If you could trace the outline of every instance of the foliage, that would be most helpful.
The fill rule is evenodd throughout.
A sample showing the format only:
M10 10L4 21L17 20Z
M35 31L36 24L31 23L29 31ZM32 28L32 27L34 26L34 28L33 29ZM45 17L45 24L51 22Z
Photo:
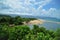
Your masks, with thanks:
M31 20L35 20L35 18L22 18L19 16L14 17L8 16L4 15L6 16L1 16L0 14L0 24L5 25L6 24L7 25L11 25L9 24L13 25L11 24L18 25L22 25L24 21L25 22L29 22Z
M13 17L7 16L4 16L0 17L0 40L60 40L60 29L59 29L56 31L50 30L46 30L46 28L37 26L38 25L33 25L33 28L31 29L30 30L29 26L25 25L23 25L23 22L29 22L31 20L35 20L35 18L22 18L19 16Z
M59 36L60 38L59 34L60 32L58 32L60 30L55 31L57 32L54 31L46 30L45 28L37 26L38 25L34 25L34 27L35 28L31 29L26 25L22 25L18 26L10 27L6 25L2 26L0 24L0 40L59 40L60 39ZM45 32L46 32L46 33L45 34Z

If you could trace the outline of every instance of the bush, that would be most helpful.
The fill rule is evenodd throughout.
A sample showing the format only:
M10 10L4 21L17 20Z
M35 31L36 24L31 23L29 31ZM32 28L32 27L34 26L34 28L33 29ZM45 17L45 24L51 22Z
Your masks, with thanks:
M60 39L59 34L59 30L55 32L50 30L46 30L45 28L37 26L38 25L34 25L34 27L35 28L31 29L26 25L22 25L18 26L19 25L12 27L10 27L6 25L2 26L0 24L0 40L59 40Z

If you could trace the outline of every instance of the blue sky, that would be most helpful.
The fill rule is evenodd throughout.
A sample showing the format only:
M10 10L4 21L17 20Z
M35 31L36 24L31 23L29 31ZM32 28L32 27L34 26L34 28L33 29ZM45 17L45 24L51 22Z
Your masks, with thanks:
M59 18L60 20L60 0L0 0L0 14L11 14L24 15L28 15L39 16L52 17Z

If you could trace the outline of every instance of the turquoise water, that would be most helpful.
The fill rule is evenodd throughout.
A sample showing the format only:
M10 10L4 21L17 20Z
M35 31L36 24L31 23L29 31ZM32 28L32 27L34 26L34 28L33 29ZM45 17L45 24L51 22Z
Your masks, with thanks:
M53 30L57 30L55 29L60 28L60 23L52 22L45 22L42 24L38 24L39 27L44 27L49 30L49 29ZM33 25L31 24L29 24L30 28L33 28Z

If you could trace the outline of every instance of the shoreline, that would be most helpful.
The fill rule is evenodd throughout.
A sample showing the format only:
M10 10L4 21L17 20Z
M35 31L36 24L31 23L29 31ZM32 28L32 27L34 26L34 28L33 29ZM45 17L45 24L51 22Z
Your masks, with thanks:
M39 24L43 24L45 22L50 22L60 24L60 22L50 21L48 20L38 19L36 20L32 20L29 22L28 23L24 22L22 23L27 24L32 24L36 25Z
M39 19L37 20L42 20L44 22L50 22L60 24L60 22L53 21L47 20Z

